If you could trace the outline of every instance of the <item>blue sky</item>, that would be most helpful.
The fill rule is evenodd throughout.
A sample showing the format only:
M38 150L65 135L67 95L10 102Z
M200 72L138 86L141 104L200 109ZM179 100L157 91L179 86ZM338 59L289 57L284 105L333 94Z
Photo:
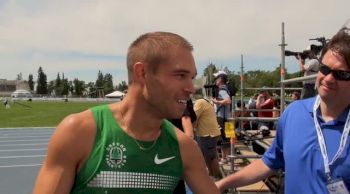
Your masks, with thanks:
M126 51L129 44L141 34L152 31L168 31L177 33L188 39L194 46L194 54L199 75L201 76L205 67L211 62L220 67L227 67L231 70L236 72L240 70L240 55L244 55L244 70L274 70L280 63L281 23L285 22L285 37L287 45L286 50L301 51L313 42L308 39L323 36L330 38L350 16L348 9L350 5L350 0L337 0L333 1L319 0L247 0L222 0L218 1L204 0L179 0L175 1L161 0L132 0L128 1L116 0L29 0L0 0L0 64L1 70L0 79L13 80L21 72L25 80L32 73L35 80L40 65L50 80L56 79L57 73L64 73L67 78L71 80L78 78L87 82L96 80L98 70L104 73L111 73L114 79L114 84L127 80L126 65ZM287 57L286 62L286 67L289 72L298 72L298 65L294 57Z

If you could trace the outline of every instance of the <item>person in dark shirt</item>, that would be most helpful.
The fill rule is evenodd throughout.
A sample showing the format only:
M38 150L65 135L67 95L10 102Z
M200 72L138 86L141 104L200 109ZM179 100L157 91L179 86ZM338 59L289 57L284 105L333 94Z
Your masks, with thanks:
M170 121L174 126L178 128L182 131L188 136L194 139L193 124L197 119L196 113L194 112L193 108L193 104L191 99L187 101L186 108L181 118L175 119L171 119ZM186 188L184 180L180 180L175 189L173 193L176 194L186 194Z
M194 138L193 127L193 125L191 124L195 122L197 118L195 113L193 109L193 104L192 100L188 100L187 103L186 108L181 118L177 119L171 119L170 122L175 126L185 133L187 135L192 138Z
M175 126L185 133L188 136L192 138L194 138L194 135L193 124L196 120L197 118L195 113L193 109L193 104L191 99L187 101L186 108L181 118L175 119L171 119L170 122ZM174 194L186 194L186 189L185 184L183 180L180 180L173 193Z

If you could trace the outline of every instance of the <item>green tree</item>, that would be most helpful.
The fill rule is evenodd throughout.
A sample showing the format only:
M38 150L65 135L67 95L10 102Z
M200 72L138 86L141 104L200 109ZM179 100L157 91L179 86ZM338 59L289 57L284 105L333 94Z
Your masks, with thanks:
M68 95L69 93L69 84L68 79L63 79L62 82L62 95Z
M77 96L82 96L85 89L85 82L80 80L76 78L73 80L74 88L74 94Z
M128 85L127 85L126 81L123 81L116 86L116 90L120 91L124 91L128 89Z
M286 73L285 78L285 79L289 79L298 77L302 77L303 75L303 73L298 71L299 72L292 73L288 74L290 73ZM301 88L303 86L302 82L296 82L288 84L288 87L297 87Z
M62 81L60 77L60 74L58 73L55 81L55 85L54 89L55 93L57 96L61 96L63 91Z
M212 63L210 63L204 70L203 75L207 77L207 83L209 83L209 84L213 83L214 79L213 73L217 72L218 71L216 65Z
M277 88L281 87L280 78L281 73L281 69L278 65L275 70L271 71L266 71L258 70L248 71L244 73L244 88L260 88L264 86ZM236 92L240 86L241 82L240 73L235 74L235 72L231 71L226 67L222 70L227 73L229 81L229 86L233 88L233 85ZM215 64L211 63L204 69L204 75L208 76L208 84L212 84L214 80L212 74L218 71L218 69ZM299 71L295 73L289 74L285 69L285 79L289 79L302 76ZM303 83L299 82L288 84L288 87L301 87ZM243 94L248 96L252 95L258 91L249 90L245 90Z
M74 94L74 86L73 81L68 81L68 89L69 93Z
M52 95L55 90L55 82L56 81L52 80L50 81L49 82L47 87L47 91L49 95ZM56 96L56 93L55 94Z
M47 86L47 76L44 72L41 66L40 66L38 70L38 74L37 85L36 90L37 94L46 95L48 93Z
M104 77L104 84L103 82L104 93L107 94L113 92L114 88L113 90L113 78L111 74L107 73Z
M23 78L21 71L18 75L17 73L17 76L16 80L22 80Z
M31 74L29 74L28 81L29 89L32 91L34 91L34 86L33 75Z
M99 70L98 72L97 79L95 83L95 86L98 87L103 87L104 83L104 78L103 73Z
M88 90L88 94L91 98L92 97L96 98L97 94L96 96L96 90L95 83L93 82L89 82L86 86L86 87Z

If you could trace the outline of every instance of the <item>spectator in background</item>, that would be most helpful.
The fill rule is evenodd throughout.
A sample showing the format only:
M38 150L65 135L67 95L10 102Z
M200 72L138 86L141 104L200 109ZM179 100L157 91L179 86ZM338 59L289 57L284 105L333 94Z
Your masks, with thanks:
M216 97L212 99L212 101L216 106L216 112L218 123L220 127L221 135L222 138L220 144L221 144L222 156L221 161L224 163L228 162L227 161L227 155L229 154L230 148L230 142L229 138L226 137L225 130L224 126L227 119L231 117L231 111L230 107L231 103L231 99L229 91L227 85L228 78L226 73L224 71L220 71L214 74L215 78L216 77L215 81L215 85L216 85L218 89L218 93Z
M317 59L317 50L315 50L315 45L311 45L307 50L309 50L307 58L309 59L305 64L305 60L307 60L300 55L298 56L300 71L304 73L304 76L307 76L315 74L318 72L319 68L320 65L318 60ZM303 87L301 95L302 100L303 99L315 96L316 95L316 91L315 82L314 80L305 80L307 81L303 81Z
M280 110L281 112L280 108L281 110L280 103L280 99L278 98L276 99L274 99L273 115L272 117L275 118L279 118L280 116ZM276 127L277 125L277 121L273 121L273 128L274 130L278 127Z
M221 134L219 129L215 111L213 105L208 100L204 99L196 99L194 106L194 110L197 116L197 120L195 126L196 130L197 140L202 152L210 175L217 179L221 177L219 166L218 156L217 151L217 143L219 139Z
M296 91L295 90L292 94L292 98L291 96L292 101L299 100L300 100L300 92Z
M123 92L123 94L121 98L122 101L126 96L128 91L126 88Z
M273 113L272 109L274 108L274 101L271 96L268 90L262 90L258 96L257 99L256 108L261 110L263 110L258 112L258 117L268 118L272 118L273 117ZM263 126L265 126L269 129L272 129L273 127L273 122L271 121L263 121L259 122L259 128Z
M251 118L252 117L258 117L258 112L255 110L257 109L256 106L257 97L259 96L259 93L256 93L249 99L248 104L248 109L252 110L254 110L249 112ZM258 130L258 121L250 121L250 128L253 130Z
M9 101L6 97L4 100L4 104L3 102L5 109L9 109L10 107Z
M182 131L189 137L193 139L194 137L193 123L195 122L197 118L193 108L193 103L191 99L189 100L188 100L186 104L186 108L181 118L177 119L171 119L169 120L171 123Z
M197 118L196 114L193 109L193 103L191 99L189 100L188 100L186 104L186 108L181 118L177 119L170 119L169 121L175 126L182 131L189 137L193 139L194 137L194 131L193 124L196 120ZM186 194L186 189L185 182L182 180L181 179L173 192L173 194Z
M249 117L250 115L248 110L245 105L245 103L243 100L243 105L239 99L236 104L235 117ZM235 123L235 127L238 129L243 130L248 130L250 129L250 125L249 121L239 121L241 122L236 121Z
M273 116L271 117L275 118L278 118L280 115L280 99L275 99L272 101L274 101L273 112Z

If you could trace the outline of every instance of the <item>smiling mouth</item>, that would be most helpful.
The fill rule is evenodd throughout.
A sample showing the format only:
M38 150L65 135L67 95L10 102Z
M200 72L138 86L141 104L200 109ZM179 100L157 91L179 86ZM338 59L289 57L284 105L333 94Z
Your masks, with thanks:
M187 100L178 100L178 103L184 104L186 107L187 103Z
M332 90L334 89L330 86L321 82L321 86L327 89L328 90Z

